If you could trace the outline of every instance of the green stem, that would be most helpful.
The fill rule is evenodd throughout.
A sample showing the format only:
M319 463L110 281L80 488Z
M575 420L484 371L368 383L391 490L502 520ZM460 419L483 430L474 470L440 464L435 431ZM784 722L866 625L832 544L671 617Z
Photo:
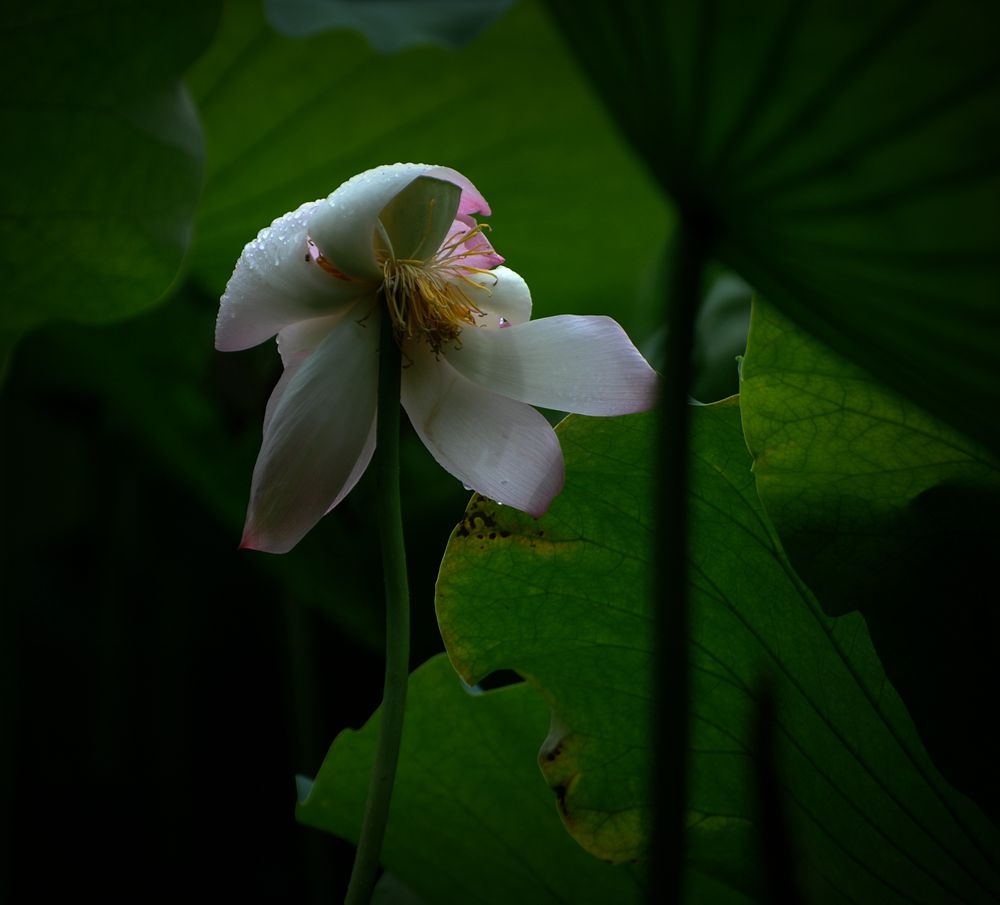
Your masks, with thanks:
M403 728L409 667L409 597L399 489L399 413L401 357L393 336L391 319L383 314L381 318L377 435L376 446L377 507L386 598L386 664L380 727L364 817L345 905L368 905L372 896L382 844L387 824Z
M667 330L663 388L659 406L659 478L657 490L657 540L659 551L656 583L655 660L653 738L654 751L652 785L654 815L649 902L683 902L688 760L690 725L689 611L687 569L689 390L692 376L691 357L695 317L700 297L707 244L705 230L682 213L674 246L666 316Z

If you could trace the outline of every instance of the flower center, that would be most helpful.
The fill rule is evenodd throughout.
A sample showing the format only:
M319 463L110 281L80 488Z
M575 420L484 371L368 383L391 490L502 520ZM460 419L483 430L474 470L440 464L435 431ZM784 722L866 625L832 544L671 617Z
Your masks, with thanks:
M384 277L382 291L397 341L401 346L406 340L423 339L437 355L446 344L456 341L464 326L476 326L476 317L486 317L470 296L470 291L489 291L489 287L473 279L471 273L490 274L489 270L470 266L463 259L484 254L483 247L462 248L482 230L482 225L478 225L443 245L434 256L427 260L397 259L387 254L380 262Z

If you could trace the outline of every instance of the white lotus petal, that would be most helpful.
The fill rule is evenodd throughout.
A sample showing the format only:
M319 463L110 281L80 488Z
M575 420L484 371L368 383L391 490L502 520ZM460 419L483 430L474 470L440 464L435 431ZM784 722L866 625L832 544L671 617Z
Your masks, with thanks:
M382 280L382 273L375 256L375 242L376 226L380 213L398 193L417 177L435 168L424 164L395 164L377 167L355 176L340 186L324 201L318 202L309 219L309 234L324 256L348 276L378 282Z
M284 368L283 372L269 398L265 411L263 429L266 435L270 420L277 408L285 390L309 355L317 348L343 316L343 314L297 322L282 329L277 335L277 346ZM354 309L347 309L352 315Z
M282 393L272 408L253 477L251 496L242 546L276 553L289 551L334 503L343 497L363 471L360 460L369 454L368 442L376 407L379 327L375 316L360 324L356 316L341 317L315 350L301 363L290 382L274 391ZM363 306L357 306L357 317L364 315Z
M216 325L216 348L223 351L232 351L248 348L264 341L289 324L337 312L375 288L363 283L341 280L324 271L315 261L307 258L307 222L311 213L320 202L309 202L276 220L244 248L222 297Z
M372 421L361 453L355 465L341 490L326 511L328 513L342 501L354 487L367 469L372 459L376 447L377 417L377 412L375 417ZM394 413L398 416L398 412Z
M490 392L466 380L443 359L437 360L426 347L414 345L404 351L412 363L402 373L402 402L418 435L440 464L466 485L491 498L537 516L542 515L562 487L564 474L562 453L555 433L544 418L529 406Z
M318 347L337 323L345 316L356 317L358 313L355 307L341 314L300 321L279 331L276 344L283 364L286 369L297 365Z
M489 273L474 273L468 275L468 279L482 288L476 289L463 282L462 287L474 304L483 312L485 316L476 318L479 326L492 329L502 327L507 330L511 326L530 321L532 303L529 288L524 280L515 272L501 265ZM465 331L461 339L464 343Z
M615 321L603 316L567 316L540 319L498 330L463 329L460 349L446 349L448 361L467 378L492 391L523 402L563 411L591 415L620 415L646 410L654 406L659 378Z

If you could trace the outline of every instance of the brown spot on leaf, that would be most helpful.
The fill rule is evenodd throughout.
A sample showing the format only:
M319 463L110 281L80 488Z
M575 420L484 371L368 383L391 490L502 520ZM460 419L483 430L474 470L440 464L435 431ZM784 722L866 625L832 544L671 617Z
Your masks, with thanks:
M482 508L477 507L469 510L466 514L457 532L457 536L464 537L474 534L479 539L484 539L486 531L495 528L495 518L491 513Z
M552 787L555 793L557 806L563 815L568 818L569 816L566 804L566 797L568 790L568 786L565 784L559 784Z

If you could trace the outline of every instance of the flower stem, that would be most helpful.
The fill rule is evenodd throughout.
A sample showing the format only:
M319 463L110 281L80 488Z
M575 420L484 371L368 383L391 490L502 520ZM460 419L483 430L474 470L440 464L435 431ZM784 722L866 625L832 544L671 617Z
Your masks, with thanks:
M386 599L386 662L380 725L365 811L359 841L346 898L346 905L368 905L371 899L388 818L403 729L409 667L409 597L399 489L399 415L401 356L394 339L391 318L383 311L380 321L378 412L376 447L376 480L377 508Z
M666 349L663 386L659 407L659 479L657 489L657 544L655 648L652 791L654 814L649 902L683 902L690 720L689 611L687 574L688 480L691 362L695 316L699 305L708 238L704 226L681 213L673 252L666 316Z

